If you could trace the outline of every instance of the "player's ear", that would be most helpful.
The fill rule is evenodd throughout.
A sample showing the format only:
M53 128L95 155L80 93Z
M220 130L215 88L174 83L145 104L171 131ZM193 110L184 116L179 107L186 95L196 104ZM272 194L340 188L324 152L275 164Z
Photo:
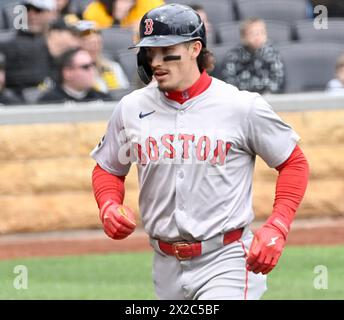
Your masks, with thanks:
M200 53L202 49L202 44L201 42L197 40L198 41L193 41L192 45L190 46L192 51L191 53L192 55L191 54L192 59L197 59L197 58Z

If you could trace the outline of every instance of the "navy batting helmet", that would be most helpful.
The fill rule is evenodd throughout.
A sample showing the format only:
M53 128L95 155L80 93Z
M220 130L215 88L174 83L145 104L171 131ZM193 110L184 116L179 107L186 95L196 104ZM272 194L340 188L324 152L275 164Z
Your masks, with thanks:
M144 48L147 47L163 47L170 46L194 40L200 40L205 48L206 46L206 32L204 24L197 12L188 6L177 4L168 4L153 9L146 13L141 19L139 32L140 36L140 41L136 45L130 48L140 48L137 58L139 76L144 83L149 83L152 79L152 72L147 60Z

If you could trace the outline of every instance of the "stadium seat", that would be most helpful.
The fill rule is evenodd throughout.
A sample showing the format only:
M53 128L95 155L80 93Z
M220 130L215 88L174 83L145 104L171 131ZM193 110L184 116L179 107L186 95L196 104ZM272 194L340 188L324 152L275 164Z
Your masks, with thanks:
M1 28L6 29L14 29L14 27L13 23L15 18L14 7L22 2L18 1L13 1L15 2L8 3L4 6L1 9L1 18L2 22L0 22Z
M5 14L3 10L3 8L0 4L0 30L8 29L7 28L5 18Z
M104 45L104 49L107 53L111 53L114 57L117 55L119 50L128 49L133 43L133 34L131 30L118 28L119 27L115 27L111 28L105 29L101 31L102 33Z
M344 52L344 44L332 43L327 43L326 46L321 45L317 42L309 42L305 43L289 43L288 45L278 46L282 60L285 66L286 77L285 88L285 92L298 92L305 91L324 90L328 81L335 77L335 67L336 61L339 55Z
M297 39L301 41L321 41L319 42L330 41L334 42L337 41L343 43L344 41L344 18L328 18L328 29L315 29L313 24L313 20L303 20L295 22L295 31Z
M12 37L13 39L16 33L15 30L0 30L0 45L6 43L12 39Z
M88 5L88 4L92 2L92 0L71 0L71 2L70 6L71 12L75 13L79 16L82 16L82 14Z
M0 0L0 8L1 8L6 5L7 5L9 1L7 0Z
M223 63L224 63L224 59L226 56L228 51L232 49L235 46L226 44L224 45L220 45L214 46L211 48L211 52L213 52L215 59L215 66L214 70L209 74L219 79L221 79L221 75Z
M217 30L220 44L239 44L240 42L240 33L239 29L240 27L240 23L238 22L227 22L229 23L224 23L217 26Z
M134 51L123 50L118 53L117 60L119 62L128 78L130 83L133 84L137 78L137 68L136 55Z
M234 11L233 6L231 0L218 0L214 1L206 0L167 0L166 3L177 3L189 5L193 5L195 4L203 6L207 14L209 21L215 26L221 23L229 22L234 20Z
M270 20L284 21L288 23L292 23L297 20L306 19L307 15L307 4L306 0L236 0L236 4L240 20L246 19L252 17L258 17L263 19Z
M29 87L31 88L27 88L23 89L22 94L25 101L29 104L33 104L37 103L38 100L42 94L42 90L36 87Z
M291 29L289 25L285 22L266 20L267 29L268 33L268 36L272 43L279 43L286 42L291 40ZM217 29L221 43L228 43L235 44L240 42L240 22L234 22L218 25Z

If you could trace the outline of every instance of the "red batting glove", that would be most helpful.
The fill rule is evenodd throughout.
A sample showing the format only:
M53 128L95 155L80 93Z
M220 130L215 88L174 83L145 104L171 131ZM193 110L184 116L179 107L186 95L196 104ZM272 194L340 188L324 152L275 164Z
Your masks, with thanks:
M262 274L266 274L270 272L276 265L281 255L283 249L285 245L286 239L283 233L277 228L272 225L269 224L265 225L256 232L250 248L247 260L247 269L257 274L261 272Z
M134 231L136 227L135 219L135 215L132 210L125 206L117 203L112 200L107 200L109 201L105 202L100 211L100 219L102 222L104 231L108 237L118 240L123 239L130 235Z

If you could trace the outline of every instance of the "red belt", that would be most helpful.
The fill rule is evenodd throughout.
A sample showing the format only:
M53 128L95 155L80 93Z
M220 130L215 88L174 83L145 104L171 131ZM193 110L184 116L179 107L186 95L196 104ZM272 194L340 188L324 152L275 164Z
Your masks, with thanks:
M188 260L194 257L200 256L202 253L202 242L180 242L170 243L159 240L158 242L160 250L166 254L171 256L175 256L179 260ZM227 245L241 238L244 228L233 230L224 234L223 239L223 245Z

